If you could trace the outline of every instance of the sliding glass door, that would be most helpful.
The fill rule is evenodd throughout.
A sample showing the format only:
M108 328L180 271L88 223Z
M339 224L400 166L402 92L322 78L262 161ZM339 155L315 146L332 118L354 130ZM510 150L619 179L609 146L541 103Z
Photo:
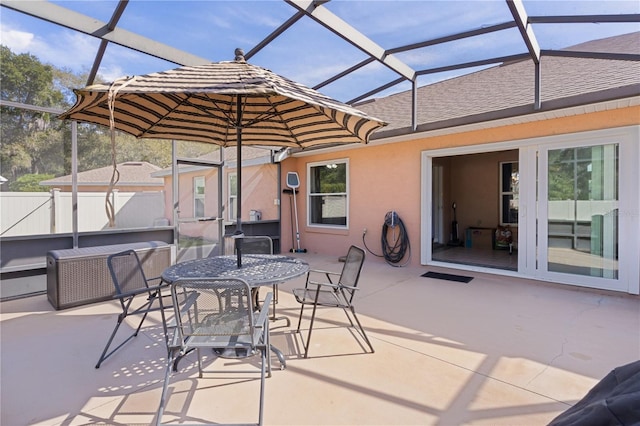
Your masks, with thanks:
M464 194L459 188L470 189L477 200L479 192L470 183L482 182L476 166L473 179L464 179L464 167L475 164L470 160L487 159L500 166L500 175L493 180L500 185L500 198L494 199L501 226L509 223L517 232L514 249L517 254L517 269L502 269L501 273L515 272L520 276L564 284L640 294L640 126L630 126L510 142L509 158L497 158L502 145L436 150L424 153L425 177L431 177L423 195L432 202L423 211L423 222L432 226L423 226L423 259L427 262L461 263L463 268L476 268L467 258L457 262L433 250L437 227L433 225L436 214L435 163L432 158L455 171L459 185L444 185L458 191L445 194L445 205L455 199L460 206ZM474 204L472 219L480 216L481 208L493 205L485 196L480 203ZM464 225L473 232L474 222L462 216L471 225ZM454 252L445 246L446 252Z
M619 143L554 148L540 149L538 176L539 211L538 230L538 262L542 273L559 274L617 280L619 275L619 248L620 234L619 220Z

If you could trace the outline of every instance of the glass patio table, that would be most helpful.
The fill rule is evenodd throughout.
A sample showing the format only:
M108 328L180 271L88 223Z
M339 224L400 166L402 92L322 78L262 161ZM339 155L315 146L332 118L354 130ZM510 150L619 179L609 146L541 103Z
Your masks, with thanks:
M295 278L304 274L310 269L307 262L299 258L281 255L259 254L243 254L242 259L242 266L238 269L236 255L216 256L191 260L175 264L164 270L161 276L163 281L170 284L180 278L239 278L245 280L252 288L257 290L260 286L272 285ZM287 365L281 351L271 345L271 350L276 354L283 368Z

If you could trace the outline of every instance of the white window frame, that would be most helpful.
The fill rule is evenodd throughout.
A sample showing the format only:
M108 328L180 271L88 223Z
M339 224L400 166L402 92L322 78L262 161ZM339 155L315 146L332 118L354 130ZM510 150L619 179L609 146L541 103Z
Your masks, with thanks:
M630 202L638 203L638 197L634 201L631 191L633 184L629 185L628 179L632 173L637 174L637 166L632 166L626 157L633 157L633 150L637 156L638 151L637 146L627 143L628 135L610 130L589 132L582 135L568 135L555 144L539 144L538 149L538 166L537 171L538 191L538 227L537 232L540 243L538 247L538 267L537 276L545 280L607 290L624 291L634 294L638 294L638 279L633 286L628 283L629 266L638 261L629 259L629 253L637 250L638 244L636 238L624 238L623 235L633 235L628 225L625 212L631 211ZM620 266L617 278L595 277L586 275L561 273L548 270L548 252L549 248L547 242L549 237L548 226L548 152L560 149L584 148L613 144L618 145L618 189L617 208L619 212L619 221L617 229L619 249L617 261ZM636 248L627 249L632 243ZM637 278L638 271L634 271Z
M350 216L349 199L350 186L349 183L349 177L350 171L348 159L335 159L325 161L309 163L307 165L307 221L307 226L317 228L345 229L349 229ZM316 167L328 166L332 164L344 164L346 168L345 175L345 185L346 191L343 193L332 193L322 194L323 196L330 195L344 195L345 199L345 212L346 218L345 225L326 224L316 223L312 223L311 213L311 197L316 195L311 193L311 170Z
M499 163L499 213L500 215L499 222L501 226L505 226L518 227L518 222L503 222L504 216L503 217L504 207L504 196L509 195L514 196L514 199L519 200L519 188L515 191L503 191L503 168L505 164L514 164L518 165L518 174L519 172L519 161L506 161Z
M205 217L206 207L205 201L206 187L206 180L204 176L195 176L193 179L193 218ZM199 216L197 209L199 200L202 204L202 211ZM203 188L202 193L199 193L198 188Z

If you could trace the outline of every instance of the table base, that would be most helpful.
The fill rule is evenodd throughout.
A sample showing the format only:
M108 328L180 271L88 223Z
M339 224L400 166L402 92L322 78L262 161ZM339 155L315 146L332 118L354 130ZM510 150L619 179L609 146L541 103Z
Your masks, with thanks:
M213 349L213 351L218 357L226 359L236 359L249 357L254 356L258 353L256 352L247 355L247 349L243 348L230 348L228 349ZM286 361L283 353L279 349L272 345L270 345L270 349L277 357L281 365L281 370L284 370L286 367Z

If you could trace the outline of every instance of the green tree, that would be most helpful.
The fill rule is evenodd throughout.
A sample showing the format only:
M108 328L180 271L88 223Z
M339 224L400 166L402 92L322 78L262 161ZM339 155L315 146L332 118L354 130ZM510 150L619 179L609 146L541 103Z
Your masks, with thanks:
M0 61L2 65L0 72L2 84L0 89L1 99L32 105L48 107L62 106L63 98L62 93L53 87L53 75L54 71L52 66L43 64L34 56L29 54L14 54L7 46L0 46Z
M16 182L19 175L45 172L48 167L52 141L61 140L55 136L60 132L60 124L50 113L3 106L0 112L0 135L2 142L0 149L0 168L5 176ZM0 97L5 100L42 107L61 107L65 105L62 93L55 89L53 82L54 70L52 66L43 64L33 55L25 54L15 54L5 46L0 46L0 82Z
M550 201L569 200L573 200L575 196L574 189L574 166L575 162L573 149L561 149L559 150L553 150L549 151L548 166L549 170L548 175L548 197Z
M9 179L9 186L14 190L24 190L25 185L17 184L19 178L24 175L50 175L59 176L71 174L71 125L66 121L58 120L53 113L3 106L0 112L0 135L2 142L0 149L0 174ZM0 46L0 81L1 99L33 106L66 110L77 100L72 89L86 86L88 72L75 73L67 68L60 69L43 63L31 54L14 54L8 47ZM110 165L112 152L110 131L106 127L85 123L78 123L78 171L85 171ZM135 161L146 161L160 167L170 167L172 154L172 143L168 140L139 139L121 132L116 132L116 162ZM188 142L179 142L179 156L195 158L219 148L209 144L199 144ZM96 81L105 81L99 75Z
M332 164L325 167L319 168L320 190L323 193L339 193L346 192L346 164Z
M48 192L49 188L39 184L40 182L46 180L51 179L55 176L52 174L28 174L21 176L15 181L9 184L9 190L19 192Z
M73 89L83 87L85 86L88 78L88 71L84 71L80 73L76 73L72 70L68 68L53 68L53 87L63 95L65 107L69 107L75 103L76 99ZM101 78L99 82L103 82Z

